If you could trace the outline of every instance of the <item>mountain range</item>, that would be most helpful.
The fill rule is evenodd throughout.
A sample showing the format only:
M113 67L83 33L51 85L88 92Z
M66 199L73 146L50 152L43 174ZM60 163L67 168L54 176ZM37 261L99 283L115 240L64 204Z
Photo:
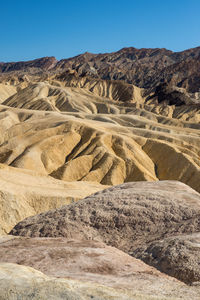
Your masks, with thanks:
M137 49L133 47L124 48L116 52L111 53L99 54L86 53L70 58L57 61L55 57L46 57L24 62L18 62L0 63L0 73L4 74L12 72L27 72L32 74L51 73L59 73L71 69L76 71L81 76L88 75L95 78L114 80L122 80L126 82L142 88L152 88L164 82L172 83L180 87L184 87L189 92L199 92L200 52L200 47L195 48L179 52L175 52L165 49L161 49L157 48L153 49Z

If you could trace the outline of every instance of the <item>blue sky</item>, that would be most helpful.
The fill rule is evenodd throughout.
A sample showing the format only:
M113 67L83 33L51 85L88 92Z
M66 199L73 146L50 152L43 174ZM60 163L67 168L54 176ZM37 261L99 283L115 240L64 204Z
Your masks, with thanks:
M91 0L64 0L33 0L8 0L1 0L0 5L0 61L12 61L27 60L45 56L54 56L58 59L70 57L87 51L95 53L109 52L116 51L124 47L148 48L163 47L176 51L180 51L189 48L200 46L200 0L120 0L97 0L99 1Z

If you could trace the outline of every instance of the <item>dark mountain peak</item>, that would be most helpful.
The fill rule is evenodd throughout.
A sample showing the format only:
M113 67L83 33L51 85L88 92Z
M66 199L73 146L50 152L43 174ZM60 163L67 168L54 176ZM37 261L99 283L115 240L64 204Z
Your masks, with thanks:
M47 69L47 70L52 68L58 61L57 60L54 56L50 56L52 57L44 57L27 62L29 64L33 66L34 67L38 67L43 69Z
M137 54L141 53L145 53L147 55L151 55L153 53L161 54L165 54L169 55L173 53L174 52L165 48L141 48L129 47L125 47L116 52L119 53L137 53Z
M192 55L194 53L199 54L200 52L200 46L198 46L198 47L186 49L186 50L176 52L174 53L184 54L188 53L186 54L191 54Z
M117 53L127 53L137 51L138 49L134 47L125 47L121 49L116 52Z
M0 64L0 70L2 73L14 71L26 71L27 69L34 68L39 68L44 70L48 70L52 68L56 65L57 61L55 57L53 56L51 57L44 57L28 61L11 62L5 63Z

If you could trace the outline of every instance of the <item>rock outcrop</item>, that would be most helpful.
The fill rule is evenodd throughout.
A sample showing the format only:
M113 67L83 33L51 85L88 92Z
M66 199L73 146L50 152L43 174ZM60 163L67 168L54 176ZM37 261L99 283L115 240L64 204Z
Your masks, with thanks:
M141 259L147 263L155 267L161 271L179 279L179 280L183 281L188 284L200 284L200 269L199 265L200 259L200 233L193 233L195 234L183 235L178 235L163 239L164 240L155 241L151 244L145 249L137 249L134 254L137 257Z
M105 245L104 243L92 240L77 240L62 238L31 238L6 236L0 239L0 262L15 263L31 267L44 273L45 275L52 276L59 278L69 278L79 280L94 282L117 288L126 288L132 290L134 290L135 283L140 273L143 273L143 280L146 281L151 280L156 282L156 279L165 280L173 283L178 283L176 280L161 273L154 268L147 265L140 260L130 256L115 248Z
M193 96L193 95L186 92L187 91L183 88L178 87L165 83L158 85L155 90L155 92L150 98L149 96L149 100L155 98L157 101L158 102L154 104L158 104L162 103L166 105L165 106L169 105L170 106L174 105L175 106L180 106L191 105L191 106L196 104L198 108L200 103L197 99L191 97Z
M96 241L68 240L61 238L54 239L50 238L15 238L8 236L0 240L0 246L1 260L7 261L0 264L0 295L2 300L10 300L19 298L23 300L31 299L38 300L52 299L87 300L91 299L102 300L118 299L123 300L150 300L161 299L165 300L192 299L197 300L199 296L199 289L196 287L189 287L177 280L161 273L155 269L132 257L114 248L105 245ZM37 269L33 269L30 265L35 267Z
M144 246L156 240L176 234L198 232L200 228L199 220L200 216L200 195L189 187L181 183L173 181L161 181L159 182L145 182L129 183L109 188L88 197L75 203L28 218L17 224L9 234L31 237L57 237L61 236L65 237L78 239L83 238L88 240L95 239L122 250L130 254L140 246Z

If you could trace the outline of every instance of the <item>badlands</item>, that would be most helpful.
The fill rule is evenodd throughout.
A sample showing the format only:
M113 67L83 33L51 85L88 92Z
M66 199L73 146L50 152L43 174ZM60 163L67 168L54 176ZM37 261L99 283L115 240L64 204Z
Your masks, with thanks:
M92 299L96 300L107 299L149 299L200 299L200 113L200 75L199 71L200 47L176 53L165 49L147 49L125 48L109 54L97 54L85 53L76 57L59 61L52 57L47 57L28 62L0 63L0 243L0 300L31 299L37 300L56 299Z

